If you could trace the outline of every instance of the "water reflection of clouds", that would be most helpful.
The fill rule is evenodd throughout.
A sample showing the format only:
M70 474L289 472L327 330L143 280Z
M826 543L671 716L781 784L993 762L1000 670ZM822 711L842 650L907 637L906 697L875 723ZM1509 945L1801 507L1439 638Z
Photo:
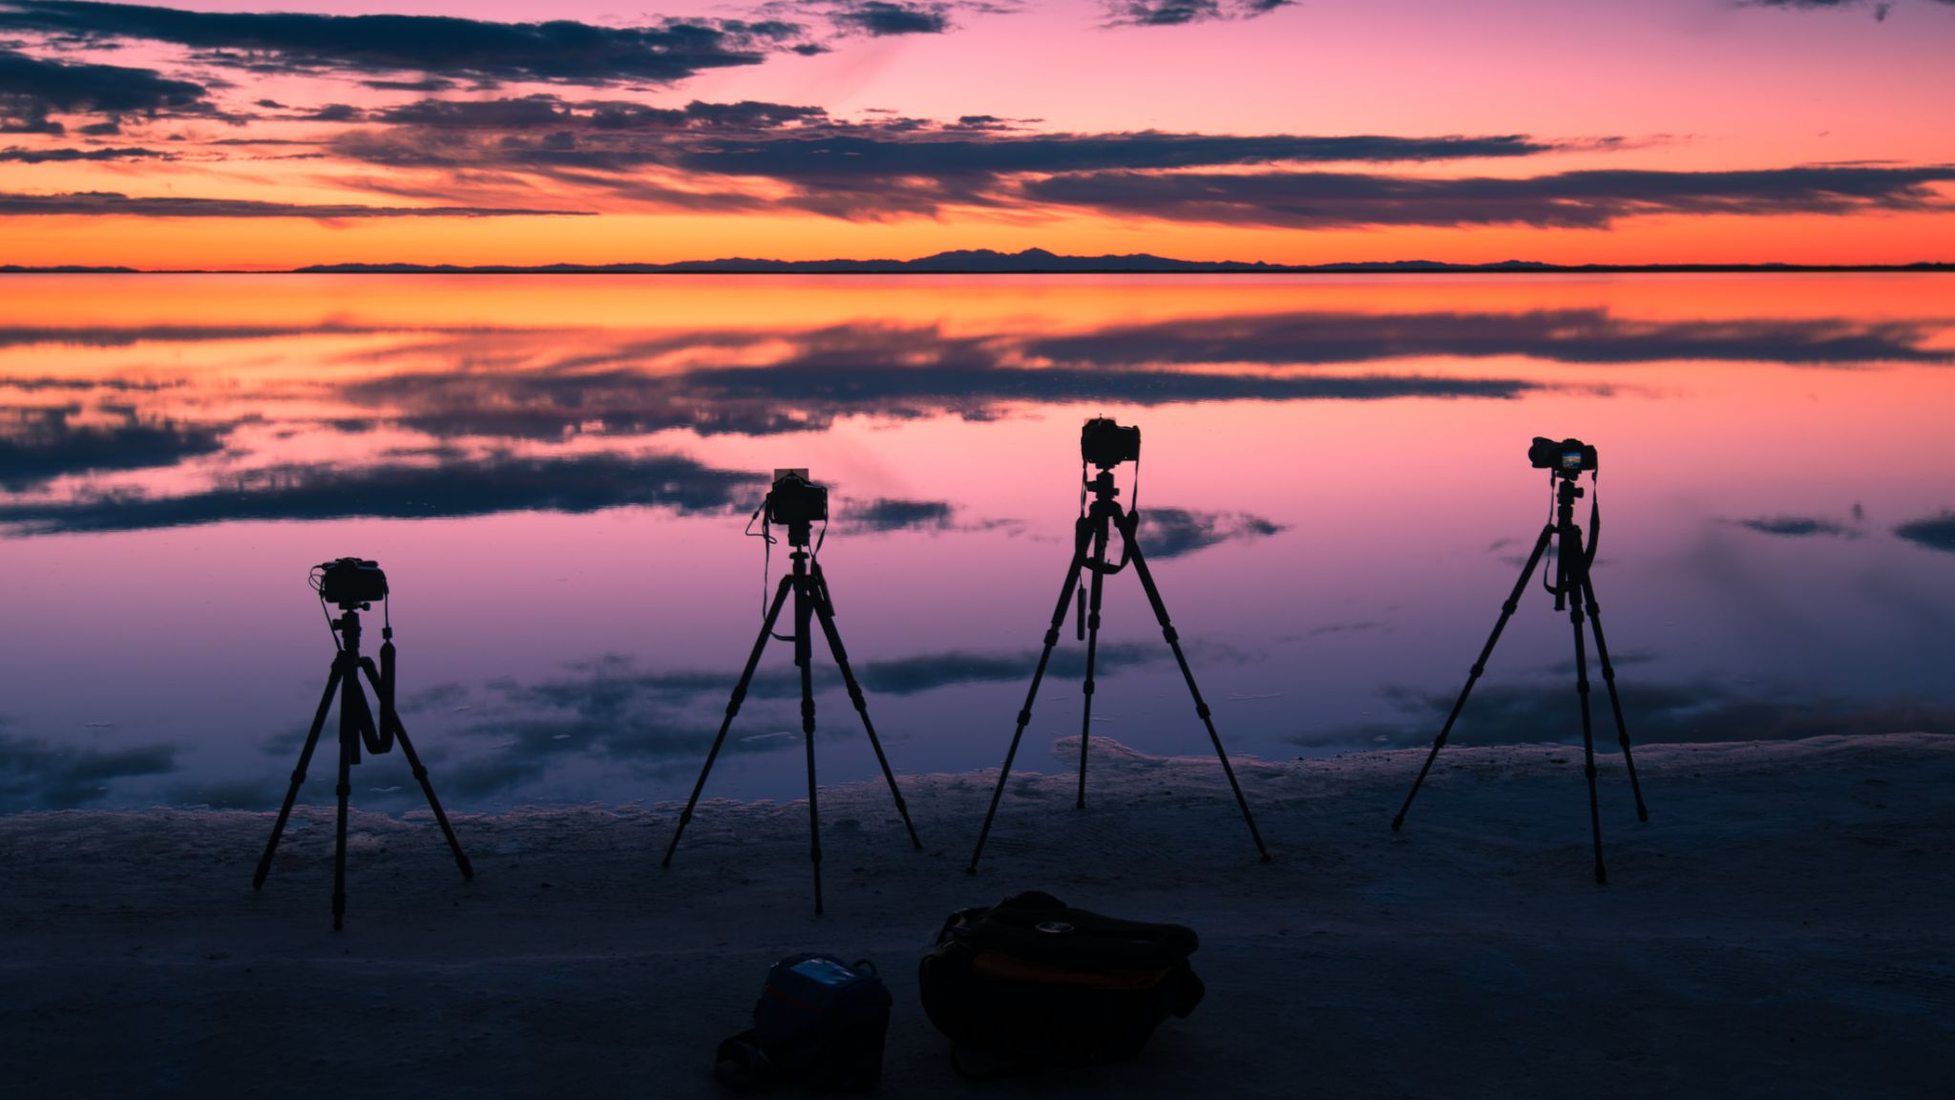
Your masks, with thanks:
M628 505L656 506L686 512L722 510L758 499L765 482L759 476L712 468L670 453L633 456L606 453L557 457L497 456L477 461L384 465L348 469L324 466L249 472L225 487L174 496L78 496L68 500L0 504L0 524L11 525L18 534L126 531L240 520L321 520L353 517L418 518L473 516L528 510L580 513Z
M1951 553L1955 553L1955 511L1946 511L1938 515L1909 521L1897 526L1893 531L1896 536L1928 549Z
M1651 320L1621 317L1599 307L1503 313L1293 313L1183 319L1031 341L1027 351L1057 363L1254 363L1274 365L1356 363L1406 358L1518 356L1565 363L1620 364L1673 361L1761 362L1805 366L1852 366L1867 363L1952 363L1955 353L1931 343L1943 325L1912 321L1867 322L1847 319Z
M369 306L315 324L279 323L279 312L200 307L211 323L85 328L0 324L0 531L8 535L138 531L248 520L330 521L531 514L504 530L590 539L589 586L614 585L602 521L565 518L621 507L743 516L765 490L765 450L808 447L835 480L836 528L899 582L916 549L878 536L921 532L948 561L982 553L1002 583L1030 582L1042 613L1058 558L1020 564L995 552L1009 534L1065 535L1018 516L1017 494L954 471L1009 482L1011 461L985 452L1064 425L1020 423L1063 405L1158 409L1180 438L1307 418L1331 429L1455 443L1452 424L1505 425L1552 406L1625 435L1685 423L1700 439L1728 416L1750 453L1783 455L1784 484L1720 514L1688 504L1612 545L1630 571L1669 548L1659 575L1637 578L1623 638L1649 637L1650 585L1718 596L1662 612L1684 625L1663 639L1669 679L1625 678L1624 700L1637 742L1955 727L1918 675L1947 633L1946 603L1926 591L1955 542L1935 463L1899 450L1920 438L1955 356L1947 324L1905 319L1935 311L1900 301L1884 321L1804 297L1802 317L1705 320L1692 303L1607 289L1453 294L1451 282L1410 297L1297 287L1279 308L1218 283L1091 313L1068 297L966 314L960 303L835 324L861 298L772 313L750 330L726 309L696 327L603 327L629 312L588 308L602 324L563 323L552 305L493 325L407 303L388 321ZM606 647L634 652L511 680L456 660L453 683L420 690L408 706L442 792L459 800L666 795L700 763L738 666L700 670L687 640L648 639L642 649L596 620L562 629L544 661ZM266 808L282 793L303 727L218 731L174 745L121 712L122 731L68 739L60 706L23 695L19 725L0 729L0 809L152 799ZM1307 515L1263 481L1215 474L1216 490L1185 480L1143 498L1141 544L1157 559L1200 554L1184 568L1236 617L1205 635L1197 670L1217 695L1297 677L1266 639L1286 629L1340 656L1390 648L1393 678L1419 637L1357 598L1312 621L1271 623L1290 609L1231 604L1233 560ZM999 691L1006 721L1037 657L961 592L942 593L972 634L910 657L856 663L875 714L898 734L927 712L932 732L902 752L905 768L939 767L976 721L949 704ZM1579 737L1571 672L1538 663L1522 683L1479 687L1459 736L1465 742ZM770 660L728 745L758 776L795 753L797 678ZM1427 745L1458 687L1443 675L1425 691L1396 688L1382 720L1298 735L1308 745ZM1821 668L1839 637L1887 637L1916 663L1843 661L1783 698L1714 669ZM914 626L915 607L871 588L846 600L872 653ZM1156 642L1100 650L1106 676L1129 670L1133 688L1174 667ZM825 736L858 734L832 664L817 654ZM376 758L357 787L363 803L410 810L418 793L386 793L399 762ZM1224 730L1247 753L1282 750L1294 717ZM1716 308L1757 314L1779 306L1788 283L1776 283ZM215 532L157 542L229 552L243 542ZM375 528L418 549L469 534ZM1377 668L1353 670L1334 711L1378 684ZM934 464L888 464L899 434L904 446L936 447ZM1637 491L1663 496L1676 485L1645 457ZM1076 681L1083 654L1070 645L1055 652L1052 678ZM62 554L63 542L22 540L13 549L32 563ZM1365 401L1320 421L1302 404ZM1439 522L1465 530L1469 492ZM330 802L330 781L315 774L305 799ZM1838 607L1791 603L1820 585ZM1911 478L1870 483L1864 472L1906 468ZM666 550L696 552L676 521ZM1491 547L1518 567L1526 540ZM204 776L232 743L231 774ZM1835 506L1860 495L1881 519ZM1467 550L1487 545L1492 529L1474 524ZM1430 602L1450 576L1407 596ZM1485 631L1474 601L1464 633ZM1128 715L1143 739L1152 715Z
M609 654L570 665L567 675L525 683L505 679L487 686L499 700L483 709L505 713L466 724L442 773L444 786L469 797L500 794L540 780L555 767L580 761L625 765L639 775L668 777L699 766L718 722L691 717L702 707L721 708L737 677L738 669L643 671L626 655ZM964 685L1027 681L1038 657L1035 650L1007 652L944 651L894 659L851 663L875 710L874 697L899 697ZM764 707L748 707L738 721L723 751L742 754L771 752L795 746L800 738L766 736L770 718ZM1099 647L1096 675L1106 677L1167 658L1162 646L1113 643ZM799 698L799 673L792 669L762 669L752 679L748 699L766 702ZM1048 667L1048 678L1065 679L1084 676L1083 649L1055 649ZM817 693L837 693L842 686L839 674L818 651L814 676ZM829 707L823 730L854 730L857 719L845 704Z
M27 809L67 809L98 801L111 793L108 785L118 779L169 774L177 769L176 747L162 744L104 747L73 743L54 745L41 739L7 732L5 719L0 719L0 811Z
M95 415L108 419L109 423L77 423L76 418L84 411L78 403L56 407L0 409L0 488L13 493L39 488L60 477L74 474L173 466L191 458L213 454L223 449L221 428L187 424L167 420L141 421L134 410L97 404Z
M1015 404L1110 402L1142 406L1225 401L1381 400L1407 397L1512 398L1546 386L1526 378L1384 373L1323 374L1316 367L1423 358L1517 356L1556 362L1750 361L1828 366L1951 361L1927 321L1821 319L1645 320L1596 308L1496 312L1285 311L1190 317L1059 335L1002 331L954 335L939 324L857 323L782 330L631 331L596 328L370 325L328 319L316 325L151 325L122 328L0 327L0 349L45 346L112 349L261 341L283 348L276 360L317 355L314 370L243 373L243 387L222 394L188 380L157 381L132 367L84 379L0 375L0 394L71 393L55 405L29 401L0 416L0 486L15 495L65 479L59 499L12 502L0 517L21 532L137 529L234 519L473 515L524 508L578 512L630 504L670 504L685 511L729 505L738 476L675 456L510 454L509 446L560 447L581 437L626 439L663 433L767 435L828 429L841 417L993 419ZM363 469L295 460L279 451L324 429L341 435L387 431L400 436ZM947 502L885 501L854 521L863 531L950 525ZM1156 554L1222 539L1214 518L1154 509ZM166 497L129 478L184 466L206 479L209 488ZM1741 522L1771 534L1817 533L1763 520ZM1263 534L1255 516L1235 529Z
M1906 700L1859 700L1818 697L1792 691L1776 696L1746 693L1712 680L1652 681L1638 679L1621 685L1621 700L1631 744L1795 739L1818 736L1919 732L1955 733L1955 709L1943 704ZM1499 744L1523 742L1581 743L1580 713L1571 664L1565 680L1527 685L1483 684L1475 688L1448 744ZM1458 686L1430 689L1393 685L1380 692L1400 717L1326 728L1293 735L1291 743L1316 748L1351 746L1410 747L1430 744L1457 698ZM1618 740L1606 697L1599 689L1591 698L1591 717L1597 749L1614 752Z

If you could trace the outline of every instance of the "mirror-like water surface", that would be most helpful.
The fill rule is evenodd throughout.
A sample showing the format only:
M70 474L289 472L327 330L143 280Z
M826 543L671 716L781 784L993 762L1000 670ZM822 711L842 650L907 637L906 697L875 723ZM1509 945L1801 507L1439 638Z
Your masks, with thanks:
M1945 428L1955 394L1955 308L1940 276L954 278L12 277L0 302L0 533L9 605L0 653L0 807L277 804L331 661L333 646L305 577L311 564L347 554L379 559L393 583L406 719L450 809L683 797L760 623L763 545L741 534L774 466L805 466L832 489L834 516L821 554L851 655L898 773L997 766L1068 561L1079 500L1078 426L1095 414L1142 426L1142 541L1231 752L1286 757L1429 743L1547 514L1547 480L1525 460L1529 437L1577 435L1600 446L1603 529L1595 577L1634 739L1655 742L1955 727L1955 455ZM1206 754L1207 742L1136 580L1109 579L1094 731L1151 753ZM1455 736L1465 742L1579 739L1568 625L1537 584L1517 614ZM791 647L774 643L707 794L792 798L804 783ZM1056 771L1050 743L1078 732L1082 653L1068 623L1019 765ZM822 779L866 779L876 767L832 664L816 651ZM372 758L354 774L359 805L410 809L419 800L398 754ZM305 797L330 798L329 757L321 756Z

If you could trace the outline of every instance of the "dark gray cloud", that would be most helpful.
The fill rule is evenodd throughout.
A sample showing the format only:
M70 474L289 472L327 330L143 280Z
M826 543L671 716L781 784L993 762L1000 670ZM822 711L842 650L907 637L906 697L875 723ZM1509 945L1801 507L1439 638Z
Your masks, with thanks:
M880 37L919 34L942 34L950 29L949 5L937 3L907 3L882 0L849 0L838 7L829 17L839 29Z
M381 77L402 73L481 82L540 81L598 84L620 82L671 83L709 70L757 64L772 52L802 39L802 28L783 21L667 20L649 27L610 27L564 20L535 23L504 23L441 16L199 12L127 4L64 2L60 0L9 0L10 8L0 8L0 30L45 34L92 44L129 40L164 42L189 48L199 62L263 72L339 72Z
M1885 21L1896 5L1896 0L1739 0L1740 6L1772 8L1783 10L1814 11L1860 9L1868 10L1876 21ZM1945 6L1955 6L1955 0L1931 0L1931 2Z
M141 421L131 412L120 412L120 422L75 424L77 406L16 410L0 409L0 487L11 493L32 489L63 475L169 466L220 450L224 429L162 421Z
M886 122L876 132L859 127L814 138L783 138L745 143L717 143L690 151L678 163L692 170L795 181L825 181L899 174L925 174L939 177L992 176L1026 173L1063 173L1285 163L1414 162L1483 157L1520 157L1549 152L1554 146L1517 135L1421 138L1380 136L1222 135L1153 132L1098 134L1002 134L962 127L949 133L934 124L895 130Z
M162 114L208 113L211 109L203 85L163 77L154 70L99 64L43 60L0 47L0 133L65 133L65 125L50 115L69 113L102 115L114 120L126 115L156 116ZM0 27L9 13L0 8Z
M41 739L0 732L0 811L73 808L101 799L110 793L106 786L118 778L167 774L176 769L175 746L151 745L112 749L73 744L54 746Z
M12 146L0 150L0 163L12 162L29 164L142 160L176 160L177 154L152 149L132 147L117 148L107 147L87 149L66 148L34 149Z
M845 518L845 529L863 532L882 532L911 529L945 530L951 528L954 509L949 502L896 499L878 499L851 505L844 510L838 509Z
M1896 536L1932 550L1955 553L1955 511L1945 511L1939 515L1905 522L1893 529Z
M1454 226L1508 224L1563 228L1603 228L1624 217L1665 214L1713 215L1846 214L1877 210L1947 209L1951 205L1935 193L1934 185L1955 181L1955 167L1811 166L1737 171L1590 170L1524 178L1419 178L1350 173L1272 171L1253 174L1082 172L1025 181L1019 190L1027 200L1165 220L1304 228L1339 228L1390 225Z
M1254 18L1291 5L1291 0L1169 0L1103 0L1107 24L1111 26L1177 26L1226 19Z
M1150 505L1140 511L1138 535L1144 553L1153 558L1169 558L1181 556L1228 540L1247 540L1271 536L1287 528L1263 518L1245 513L1204 512Z
M1865 321L1847 318L1695 320L1652 321L1615 316L1605 309L1582 308L1504 313L1439 312L1384 314L1305 311L1177 320L1169 323L1112 326L1077 335L1034 340L1027 345L1028 354L1063 364L1105 363L1166 364L1248 363L1277 364L1364 362L1397 358L1525 356L1559 362L1616 364L1684 360L1763 362L1821 366L1887 362L1955 363L1955 353L1936 345L1940 326L1914 321Z
M56 194L0 193L0 216L75 216L116 215L153 217L238 218L301 218L325 220L422 217L483 217L580 215L585 211L459 206L418 207L288 203L272 201L161 196L134 197L114 192L76 192Z
M757 500L759 477L710 468L676 455L631 456L606 454L556 458L497 457L478 461L450 461L432 465L378 465L362 468L304 467L252 472L221 488L175 496L82 497L58 502L0 503L0 523L23 535L89 531L123 531L245 520L315 520L353 517L428 518L482 515L524 510L581 513L626 506L666 507L682 512L719 511Z
M1825 536L1845 538L1857 538L1860 533L1853 528L1835 521L1811 517L1780 515L1776 516L1747 518L1733 521L1738 525L1760 533L1783 537L1802 537Z
M429 101L394 108L373 120L387 125L354 130L334 138L330 148L346 158L407 168L531 172L653 204L705 209L751 207L756 201L739 190L696 183L702 176L766 179L792 185L793 192L766 201L840 217L934 212L948 203L999 206L1020 203L1015 178L1025 174L1347 162L1385 163L1537 155L1559 147L1516 135L1422 137L1188 134L1184 133L1032 134L987 114L964 116L952 124L894 116L858 123L831 118L818 108L766 103L692 104L682 109L540 95L472 103ZM688 190L641 178L648 167L669 168L696 181Z

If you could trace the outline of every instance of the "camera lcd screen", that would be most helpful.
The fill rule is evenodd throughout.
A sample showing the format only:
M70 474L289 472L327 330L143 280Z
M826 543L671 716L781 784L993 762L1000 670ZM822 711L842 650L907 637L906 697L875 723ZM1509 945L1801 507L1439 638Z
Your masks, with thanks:
M1580 469L1583 464L1583 454L1579 451L1570 451L1562 453L1562 469Z

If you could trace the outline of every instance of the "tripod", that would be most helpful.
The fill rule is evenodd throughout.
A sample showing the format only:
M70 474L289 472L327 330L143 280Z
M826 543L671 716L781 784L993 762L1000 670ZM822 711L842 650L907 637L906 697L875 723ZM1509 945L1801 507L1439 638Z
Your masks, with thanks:
M338 783L332 906L334 931L342 929L345 906L345 854L351 767L359 762L362 741L371 754L386 753L397 740L453 853L464 880L472 880L473 871L431 785L426 768L415 751L394 706L392 627L384 625L381 657L387 673L383 677L372 658L359 656L361 629L357 608L342 604L342 615L331 624L338 650L288 790L253 879L253 890L262 888L325 723L336 689L340 694ZM360 683L362 673L373 686L380 701L379 723L374 717Z
M681 836L690 821L711 770L744 699L769 638L791 592L794 597L793 660L799 670L802 730L805 745L815 913L824 913L814 748L815 708L813 699L811 626L816 618L837 664L915 850L923 849L869 715L863 692L849 664L843 643L834 621L834 607L823 572L808 548L811 523L796 520L788 523L792 570L782 577L745 667L731 694L723 720L660 865L669 868Z
M1555 561L1556 579L1550 588L1556 611L1568 609L1573 627L1577 695L1579 699L1595 863L1594 873L1597 884L1606 884L1600 824L1584 628L1585 620L1593 635L1639 820L1649 820L1637 777L1612 665L1608 655L1591 576L1595 541L1584 547L1582 532L1573 519L1574 501L1585 493L1576 483L1580 471L1562 469L1551 475L1557 488L1555 519L1543 526L1530 555L1485 644L1391 827L1398 831L1434 761L1454 726L1534 571L1552 541L1560 541ZM1599 506L1590 514L1593 539L1599 542Z
M1094 676L1104 577L1120 572L1131 562L1176 660L1263 862L1270 858L1211 718L1211 711L1201 695L1159 591L1135 536L1139 512L1128 513L1118 503L1111 466L1101 464L1097 476L1085 484L1095 496L1089 509L1076 521L1075 548L1004 762L967 872L974 875L1037 695L1082 570L1091 571L1090 604L1082 603L1083 620L1080 633L1087 645L1083 690L1084 696L1076 809L1085 808L1087 751L1095 684ZM1112 528L1120 536L1123 554L1118 564L1108 564L1107 553Z

